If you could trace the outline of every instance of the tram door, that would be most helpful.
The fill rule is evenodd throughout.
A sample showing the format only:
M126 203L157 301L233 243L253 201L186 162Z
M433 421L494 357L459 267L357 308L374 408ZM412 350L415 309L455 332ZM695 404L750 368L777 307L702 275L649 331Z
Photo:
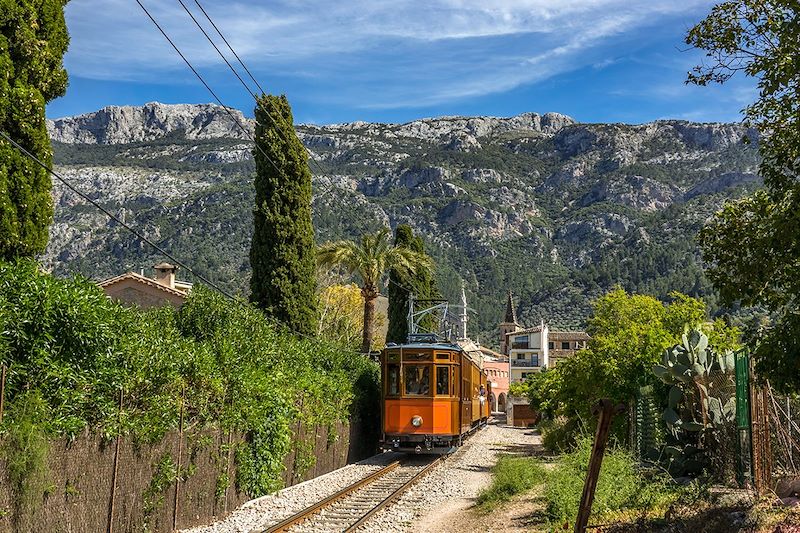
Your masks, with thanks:
M463 353L460 354L461 362L461 389L460 393L461 401L461 433L467 432L471 428L472 418L472 382L471 384L472 373L469 359Z

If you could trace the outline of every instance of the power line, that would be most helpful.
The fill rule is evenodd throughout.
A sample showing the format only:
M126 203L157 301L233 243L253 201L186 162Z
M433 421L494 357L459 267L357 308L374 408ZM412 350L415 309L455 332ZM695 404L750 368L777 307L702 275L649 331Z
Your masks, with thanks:
M254 138L229 109L221 100L209 85L180 50L177 46L142 3L140 0L136 0L138 4L152 22L179 55L189 68L201 82L218 103L234 121L258 150L276 170L280 175L281 171L273 161L256 142ZM309 161L316 162L313 158L309 157ZM270 114L267 111L267 115L271 118ZM320 170L320 174L324 174L324 172Z
M262 94L267 94L255 78L225 37L198 0L194 0L197 5L206 18L207 18L219 35L236 58L239 63L244 69Z
M160 32L190 69L201 82L209 92L215 99L220 106L223 107L228 114L245 134L266 159L271 163L278 173L281 173L281 171L273 161L260 147L256 142L254 138L250 134L248 130L247 130L230 110L221 100L205 80L194 67L173 41L155 19L143 4L140 0L136 0L137 3ZM317 342L321 342L318 338L295 330L287 324L283 323L276 318L265 315L270 321L271 319L274 323L286 328L295 334ZM204 278L200 277L201 280L205 281L211 286L219 291L223 294L227 296L232 298L231 296L209 282L208 282ZM260 90L261 88L257 81L253 78L248 69L244 67L245 69L254 81ZM212 20L212 25L214 25L217 32L221 35L230 48L230 44L224 38ZM113 215L101 207L102 206L97 205L97 207L104 211L108 215L113 217ZM132 228L128 228L135 234L140 235L136 232ZM198 3L198 5L208 18L207 14ZM172 256L168 255L164 250L163 252L166 256L172 258ZM241 63L241 59L238 58L238 54L234 53ZM268 112L267 113L268 117L272 120L272 118ZM215 45L215 47L220 55L221 53ZM194 272L187 267L183 267L192 272ZM226 63L230 66L230 65L226 59ZM310 158L311 161L314 161L313 158ZM127 228L127 226L123 224L123 226ZM341 349L341 346L336 348ZM145 239L143 236L141 238ZM206 33L207 39L208 37ZM94 202L92 202L95 206Z
M185 11L200 30L209 42L214 48L229 68L234 74L247 91L254 99L258 104L258 99L254 93L241 77L208 34L192 13L187 7L182 0L178 0L178 1ZM207 19L208 15L206 15Z
M288 132L280 127L270 112L242 78L239 73L233 66L186 5L183 0L177 0L182 7L215 50L252 98L258 107L264 111L267 117L282 135L288 145L291 141ZM261 86L214 22L210 16L196 0L195 2L219 35L258 88L262 94L266 94ZM310 151L304 145L303 147L309 155L309 164L312 165L316 164L317 170L320 175L324 174L323 170L311 156ZM279 113L277 113L278 118L287 129L291 129L292 125Z
M270 157L269 157L232 112L221 100L214 91L172 40L146 8L140 0L136 0L138 4L145 13L190 69L201 82L218 103L234 121L261 153L266 158L279 174L283 173Z
M185 263L181 261L115 215L77 188L73 184L49 167L33 154L11 138L8 134L0 129L0 135L26 156L57 179L68 188L102 212L112 220L160 253L195 276L201 281L231 300L246 305L244 301L232 295L198 273ZM338 350L344 350L358 353L353 350L333 344L325 340L296 330L274 317L263 314L266 320L277 326L285 328L293 334L327 345Z
M176 258L160 246L129 225L84 193L78 189L67 180L49 167L38 158L14 140L4 131L0 130L0 135L25 155L36 163L42 168L55 177L68 188L105 214L112 220L135 235L142 241L146 243L171 260L194 275L200 280L229 298L235 301L235 297L219 287L184 263Z

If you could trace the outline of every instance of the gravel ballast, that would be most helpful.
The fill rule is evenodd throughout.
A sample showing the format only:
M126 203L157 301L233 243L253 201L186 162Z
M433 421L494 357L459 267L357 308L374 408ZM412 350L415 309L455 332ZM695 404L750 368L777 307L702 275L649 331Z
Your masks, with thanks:
M391 462L400 458L400 454L392 453L385 453L339 469L307 481L281 490L275 493L246 502L224 519L209 525L180 530L184 533L248 533L255 530L260 531L288 517L378 470Z
M540 438L531 429L515 428L491 422L486 428L473 435L463 448L447 459L446 462L408 490L394 505L379 513L360 530L372 532L401 532L444 531L450 529L454 515L465 512L473 503L479 492L491 483L492 476L490 470L501 454L521 451L522 447L532 450L540 444Z

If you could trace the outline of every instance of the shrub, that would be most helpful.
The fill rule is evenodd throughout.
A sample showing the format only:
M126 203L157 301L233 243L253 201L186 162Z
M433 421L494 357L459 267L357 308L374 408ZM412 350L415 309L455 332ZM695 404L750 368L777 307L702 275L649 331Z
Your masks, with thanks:
M543 447L548 451L556 453L565 452L572 449L580 432L579 419L569 419L565 417L559 417L552 419L544 419L539 423L538 428L541 434Z
M47 455L49 448L45 433L42 429L42 423L46 418L46 405L37 392L27 392L9 410L8 415L7 431L1 447L6 464L8 479L14 494L15 516L19 516L20 511L30 511L35 509L42 503L42 499L48 487L47 477L48 473L47 462Z
M637 468L633 458L627 451L612 448L607 451L604 457L595 493L592 509L594 518L612 515L616 519L625 520L627 515L635 516L660 514L686 490L676 486L669 477L661 474L654 474L650 477L645 477ZM557 523L574 523L577 513L591 453L592 440L585 436L580 438L574 451L563 455L554 469L549 473L546 490L547 510L551 520Z
M262 312L243 301L231 301L198 285L180 310L167 307L144 312L114 303L92 282L83 278L59 279L42 272L34 261L0 263L0 348L0 361L10 365L6 392L11 414L0 429L10 439L15 429L13 411L36 397L38 415L28 424L37 435L73 437L87 428L110 438L123 434L142 442L157 442L169 429L177 427L182 405L187 425L199 429L211 425L247 434L246 442L237 449L237 486L253 497L280 488L285 457L296 437L291 432L296 423L330 428L354 415L376 423L378 398L378 365L358 354L322 342L297 337L268 319ZM295 447L303 452L296 462L309 468L313 463L313 443L295 442ZM122 413L118 406L120 390L124 396Z

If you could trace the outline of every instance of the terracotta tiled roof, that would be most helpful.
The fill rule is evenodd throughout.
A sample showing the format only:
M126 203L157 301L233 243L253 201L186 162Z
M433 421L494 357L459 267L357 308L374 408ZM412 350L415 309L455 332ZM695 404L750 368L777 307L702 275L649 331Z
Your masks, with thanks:
M133 272L127 272L127 273L104 280L98 283L99 286L104 288L129 279L160 290L172 295L186 297L187 293L163 285L152 279Z
M502 359L508 357L487 347L481 346L480 349L484 354L484 355L495 358Z
M552 340L556 341L563 340L588 340L591 338L586 332L582 331L553 331L551 330L548 335L548 340Z
M543 329L541 325L537 326L507 333L506 336L517 335L522 334L539 332Z

